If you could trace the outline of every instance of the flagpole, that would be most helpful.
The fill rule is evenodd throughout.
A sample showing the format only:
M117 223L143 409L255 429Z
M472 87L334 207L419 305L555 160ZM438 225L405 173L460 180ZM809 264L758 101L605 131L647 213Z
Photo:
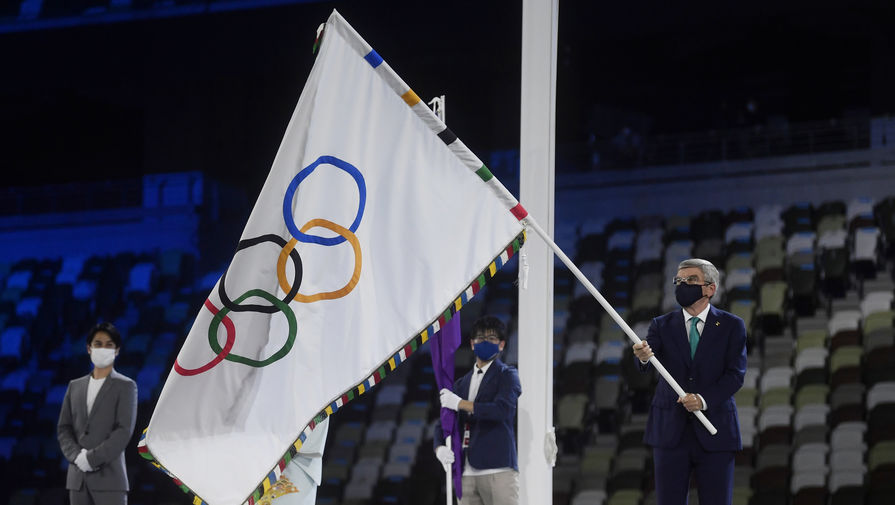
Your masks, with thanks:
M446 469L446 505L453 505L453 486L452 471L453 465L448 465ZM452 450L451 436L447 436L445 439L445 445L448 450Z
M535 231L546 243L600 304L625 333L633 343L638 344L642 341L624 320L577 267L529 214L521 222ZM682 399L687 394L654 355L648 361L658 370L661 375ZM718 431L700 410L693 412L710 434L715 435Z

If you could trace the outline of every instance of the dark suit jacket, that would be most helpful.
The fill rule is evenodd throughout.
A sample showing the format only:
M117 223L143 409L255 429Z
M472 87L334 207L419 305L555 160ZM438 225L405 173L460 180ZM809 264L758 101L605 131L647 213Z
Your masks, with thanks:
M463 452L463 457L468 459L471 466L477 469L509 468L518 469L515 431L514 426L518 398L521 394L521 387L517 370L496 358L482 378L474 403L474 415L461 410L458 414L461 437L466 423L470 424L470 436L469 447ZM468 398L472 375L477 370L474 366L471 371L456 381L452 391L463 399ZM440 425L435 429L437 446L442 436Z
M690 346L682 311L677 310L656 318L652 322L647 335L648 343L657 358L685 391L702 395L706 403L705 415L719 431L715 436L711 435L692 414L677 402L678 396L663 378L659 380L653 398L644 438L645 443L655 447L670 448L678 445L686 423L694 422L697 439L706 451L734 451L742 449L736 406L733 396L743 384L746 366L746 336L744 323L741 318L711 306L694 357L690 358ZM645 370L650 365L642 365Z
M69 463L66 485L66 489L79 490L84 483L90 490L127 491L129 487L125 464L124 451L134 430L137 406L137 386L133 380L113 370L101 387L88 417L86 402L89 375L71 381L65 395L57 427L57 434L61 450ZM87 460L95 471L84 474L74 463L82 448L87 448Z

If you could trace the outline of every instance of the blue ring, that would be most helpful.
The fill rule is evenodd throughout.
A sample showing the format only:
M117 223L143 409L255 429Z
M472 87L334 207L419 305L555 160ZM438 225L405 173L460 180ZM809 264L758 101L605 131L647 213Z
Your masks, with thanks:
M344 236L324 237L300 232L294 221L292 213L292 202L295 192L302 181L313 172L316 167L321 164L330 164L343 170L353 177L358 187L359 193L359 203L357 213L354 221L348 229L353 233L357 230L362 219L365 206L366 194L364 178L358 169L349 163L332 156L320 156L317 160L301 170L290 183L286 191L283 204L283 216L288 229L299 242L314 243L326 246L334 246L342 243L346 240Z

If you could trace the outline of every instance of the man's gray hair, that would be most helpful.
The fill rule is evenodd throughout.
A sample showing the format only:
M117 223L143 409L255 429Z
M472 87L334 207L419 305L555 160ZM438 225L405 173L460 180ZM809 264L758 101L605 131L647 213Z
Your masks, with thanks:
M712 283L717 285L720 279L719 271L712 263L706 260L697 258L693 258L682 261L679 265L678 270L686 268L700 268L706 282Z

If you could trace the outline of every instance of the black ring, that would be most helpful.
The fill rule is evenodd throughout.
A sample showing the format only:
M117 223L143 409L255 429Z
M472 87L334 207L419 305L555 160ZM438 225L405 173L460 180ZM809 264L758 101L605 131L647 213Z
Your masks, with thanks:
M244 312L253 311L271 314L280 310L274 305L236 305L227 295L225 289L226 276L230 266L228 266L221 278L218 291L222 304L230 310L234 312ZM294 277L291 290L282 301L286 304L290 303L295 297L299 290L303 274L302 261L300 256L297 250L293 248L289 256L293 260L295 268ZM277 244L284 248L287 246L287 241L278 235L270 234L243 240L239 242L236 252L249 247L265 242L272 242Z

